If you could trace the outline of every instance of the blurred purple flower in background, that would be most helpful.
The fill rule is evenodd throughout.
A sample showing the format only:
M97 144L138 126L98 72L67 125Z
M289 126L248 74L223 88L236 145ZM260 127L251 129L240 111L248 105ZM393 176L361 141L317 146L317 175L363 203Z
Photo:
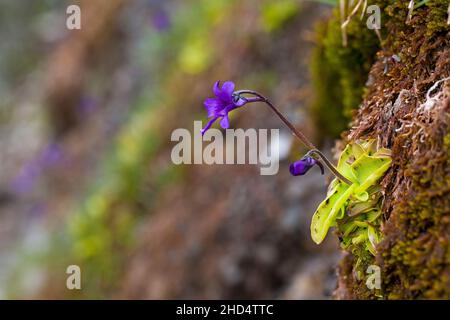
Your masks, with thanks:
M56 143L52 143L47 146L47 147L41 154L39 161L42 167L46 168L54 165L58 163L63 157L63 151L60 145Z
M33 187L36 181L42 173L43 170L47 169L56 165L62 160L63 156L63 151L60 145L56 143L51 143L34 159L27 163L23 166L20 172L12 181L11 186L14 192L19 194L23 194L30 191Z
M170 28L171 24L170 17L166 10L160 9L159 9L155 12L154 12L151 18L151 22L153 27L159 32L161 32L165 31Z
M29 210L28 215L29 213L30 218L34 218L38 219L44 216L48 212L48 208L46 203L44 202L36 202L38 203L34 203Z
M299 160L291 164L289 168L290 172L293 176L303 175L316 164L320 167L322 175L323 173L324 175L324 168L322 164L317 160L310 156L306 155Z
M97 106L97 102L96 101L93 97L87 96L83 96L80 100L77 106L77 111L82 117L91 113L95 110Z
M220 87L220 81L218 81L214 84L213 91L216 98L207 98L204 102L205 110L206 108L208 118L210 118L209 122L206 125L201 131L202 135L207 131L218 118L222 118L220 124L222 128L227 129L229 125L228 113L233 110L244 105L247 101L237 96L233 96L235 85L232 81L227 81L223 83L222 87Z

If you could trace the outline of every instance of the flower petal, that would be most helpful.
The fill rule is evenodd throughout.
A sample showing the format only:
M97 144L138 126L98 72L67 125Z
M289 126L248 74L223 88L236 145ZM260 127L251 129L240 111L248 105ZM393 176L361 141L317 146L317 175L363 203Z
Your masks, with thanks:
M234 104L230 103L220 110L219 109L218 116L220 116L225 117L223 116L228 115L228 113L236 108L237 108Z
M319 161L316 161L316 163L320 168L322 176L324 173L324 168L323 164Z
M203 129L201 129L201 134L204 135L204 134L212 125L218 118L219 117L215 117L211 119L210 119Z
M218 116L218 114L222 109L222 105L221 101L216 98L206 98L204 102L205 109L207 110L208 118L214 116Z
M229 127L229 121L228 114L224 115L226 116L223 116L220 122L221 127L224 129L228 129Z
M308 170L303 162L298 161L291 164L290 165L289 170L291 174L291 175L296 176L305 174L307 170Z
M289 168L290 172L293 176L303 175L317 163L317 162L318 161L313 158L307 156L291 164Z
M220 81L216 81L213 87L213 91L215 96L218 97L219 97L219 96L221 92L220 85Z
M222 88L218 90L215 90L216 97L220 100L225 104L229 104L233 103L233 93L235 86L235 84L231 81L226 81L222 86Z
M222 92L226 93L227 95L232 96L233 92L234 92L235 86L234 82L230 81L226 81L222 86Z
M239 98L236 100L233 99L233 102L236 107L240 107L247 103L247 101L246 100L242 98Z

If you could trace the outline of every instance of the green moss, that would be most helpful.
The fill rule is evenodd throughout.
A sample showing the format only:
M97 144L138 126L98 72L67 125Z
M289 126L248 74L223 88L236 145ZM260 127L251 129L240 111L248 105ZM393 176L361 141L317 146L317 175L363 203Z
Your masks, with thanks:
M436 33L449 30L449 25L447 24L448 8L449 4L448 0L435 0L427 2L426 6L430 8L427 15L427 35L431 36Z
M425 143L435 143L439 151L430 153L429 157L424 156L423 159L418 159L409 165L405 172L412 182L411 191L406 201L399 201L395 210L397 230L393 230L389 237L389 241L382 246L383 252L381 259L385 271L392 270L383 281L389 298L450 298L450 276L448 270L450 263L450 240L448 234L448 229L450 222L448 213L450 188L449 187L450 175L445 173L450 153L450 133L443 137L431 137Z
M367 14L362 21L356 15L347 26L348 45L343 47L339 9L335 8L329 20L318 25L316 29L317 39L317 45L313 52L311 63L311 71L314 95L314 100L312 104L312 115L317 126L321 128L319 138L326 136L337 137L346 128L352 116L352 111L358 107L364 96L369 71L376 58L376 54L381 46L374 32L366 27ZM447 18L448 0L431 0L421 7L414 10L413 18L410 23L406 24L408 2L393 0L377 0L368 2L380 6L382 27L383 45L388 55L395 54L401 51L405 43L405 35L409 34L416 28L426 25L426 37L435 37L438 33L448 31ZM412 68L412 57L406 55L401 57L405 67L402 71L406 77ZM416 43L420 39L409 38L410 43Z
M317 25L317 32L318 44L313 52L311 70L315 99L312 106L312 112L322 136L337 136L347 127L352 115L352 110L356 109L362 101L365 85L370 67L374 61L376 52L379 48L379 42L374 32L368 29L363 21L358 18L353 19L347 27L348 43L346 47L343 46L339 11L336 7L331 18L328 22Z
M336 84L336 79L339 79L339 74L334 68L327 68L325 53L325 48L323 43L320 43L314 48L311 63L312 82L315 96L312 108L312 115L317 127L322 129L320 131L321 136L330 136L337 137L346 128L349 118L343 115L343 102L341 98L341 93L340 86ZM321 39L326 36L327 24L320 24L317 29L317 33Z
M381 7L385 8L384 12L386 13L387 22L391 23L390 30L392 30L392 26L395 24L400 30L410 28L414 28L420 26L425 25L427 30L427 36L432 36L443 31L449 30L449 26L447 24L447 18L448 14L447 12L449 3L448 0L431 0L419 7L414 9L411 21L407 25L405 22L407 18L408 8L407 10L408 2L404 2L395 0L379 0L375 2L379 3Z

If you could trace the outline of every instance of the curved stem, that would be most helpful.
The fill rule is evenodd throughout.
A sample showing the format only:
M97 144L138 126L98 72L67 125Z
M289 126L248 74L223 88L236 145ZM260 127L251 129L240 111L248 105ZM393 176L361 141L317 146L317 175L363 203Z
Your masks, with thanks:
M240 90L242 91L237 91L236 94L252 94L261 99L259 100L251 101L254 102L258 101L266 103L277 115L291 131L300 140L310 149L317 149L314 144L313 144L307 139L305 135L295 128L273 104L268 99L257 92L250 90Z
M314 154L318 156L325 164L332 173L340 180L344 182L349 185L353 183L342 175L333 165L322 152L318 150L316 146L308 140L304 134L293 126L290 122L268 99L259 93L255 91L251 90L241 90L235 92L236 95L243 99L247 102L264 102L269 106L298 139L310 149L309 154ZM239 96L242 94L251 94L257 97L257 99L252 99Z
M349 185L353 184L352 183L352 182L342 175L334 166L322 152L317 149L313 149L308 152L309 153L310 153L318 155L332 173L340 180L344 182Z

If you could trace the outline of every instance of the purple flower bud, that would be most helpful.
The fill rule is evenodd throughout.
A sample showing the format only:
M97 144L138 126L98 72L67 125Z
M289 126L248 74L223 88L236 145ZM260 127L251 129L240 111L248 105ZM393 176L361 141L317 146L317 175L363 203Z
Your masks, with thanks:
M315 165L317 164L320 168L321 169L321 173L324 174L324 169L322 164L317 160L310 156L304 156L304 157L297 161L291 164L289 169L291 174L294 176L303 175L311 168Z
M247 101L234 95L234 91L235 85L232 81L225 81L221 88L218 80L214 85L213 90L215 98L208 98L204 101L204 105L207 112L208 118L210 118L209 122L206 125L201 131L202 135L208 130L217 119L221 118L220 124L222 128L227 129L229 125L228 113L233 110L244 105Z

